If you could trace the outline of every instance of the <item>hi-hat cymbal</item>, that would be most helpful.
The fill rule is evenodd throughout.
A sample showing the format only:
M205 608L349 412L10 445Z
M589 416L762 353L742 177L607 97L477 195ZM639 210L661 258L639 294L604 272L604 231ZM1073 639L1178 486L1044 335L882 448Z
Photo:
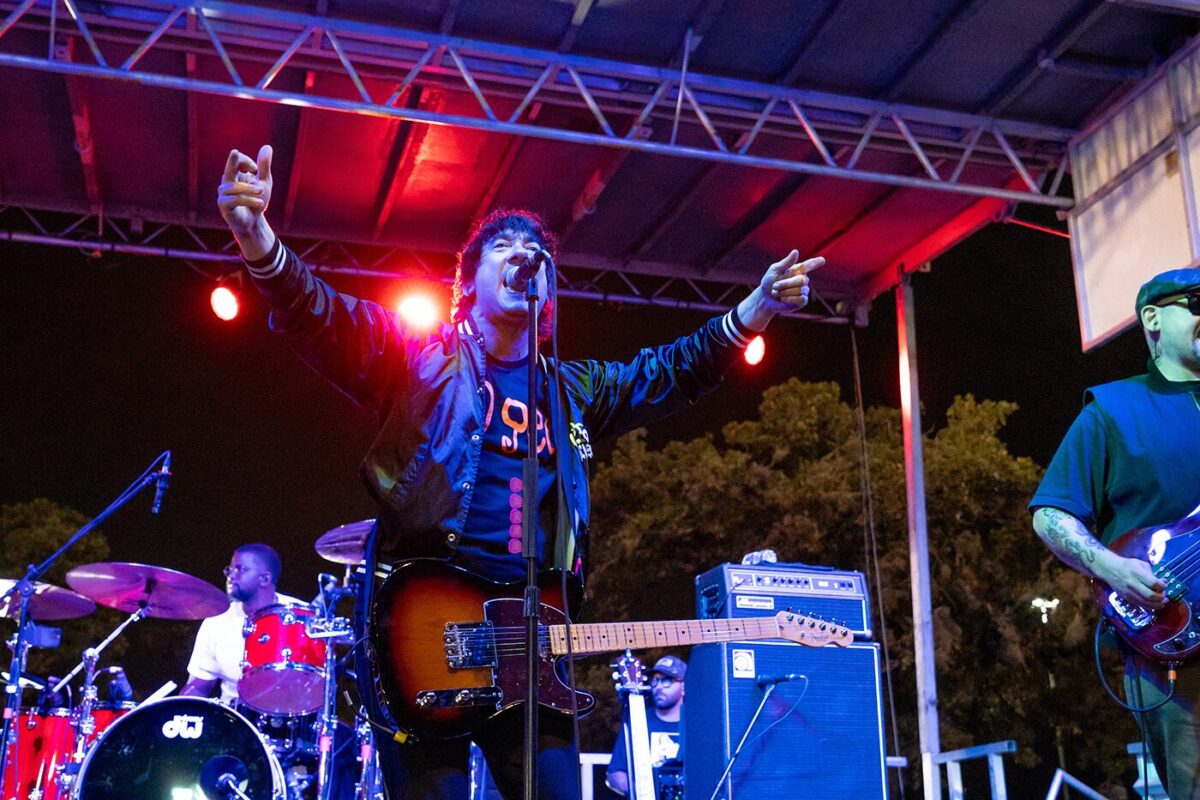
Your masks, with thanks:
M72 588L102 605L129 613L145 605L149 617L180 620L198 620L219 614L228 608L229 601L224 592L211 584L185 573L167 568L127 562L100 562L77 567L67 573L66 580Z
M316 553L326 560L337 564L355 565L364 561L366 540L375 522L374 518L342 525L328 531L319 537L315 545Z
M50 584L37 582L34 593L30 599L30 614L33 619L40 621L51 621L71 619L85 616L94 612L96 604L91 600L73 591ZM17 593L0 602L0 617L18 618L20 613L20 595ZM8 591L17 581L10 579L0 579L0 596Z

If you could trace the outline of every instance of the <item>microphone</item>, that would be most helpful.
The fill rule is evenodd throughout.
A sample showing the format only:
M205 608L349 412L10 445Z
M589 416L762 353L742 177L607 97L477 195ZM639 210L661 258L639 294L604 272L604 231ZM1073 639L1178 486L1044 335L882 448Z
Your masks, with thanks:
M541 266L548 257L548 253L540 247L528 254L520 263L512 266L505 272L503 283L506 288L516 293L524 293L530 280L534 277Z
M156 480L156 490L151 509L151 513L156 515L160 512L163 499L169 484L169 479L172 473L170 469L171 459L171 452L168 450Z
M216 797L223 796L227 798L246 798L247 796L240 788L239 784L248 780L249 774L247 767L240 759L230 755L219 755L211 758L202 767L199 778L200 786L206 794Z
M764 688L769 685L771 685L798 680L806 680L807 676L803 674L791 673L789 674L776 675L760 674L756 677L756 685L760 688Z

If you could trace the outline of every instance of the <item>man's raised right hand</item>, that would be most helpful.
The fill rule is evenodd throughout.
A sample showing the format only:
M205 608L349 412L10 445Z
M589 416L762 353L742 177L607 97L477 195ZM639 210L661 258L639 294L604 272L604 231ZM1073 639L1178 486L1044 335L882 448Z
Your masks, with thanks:
M218 207L223 218L241 247L243 254L247 259L254 260L266 255L274 243L274 236L264 216L271 197L273 181L271 173L272 149L271 145L264 145L259 150L257 161L235 149L229 154L218 190Z

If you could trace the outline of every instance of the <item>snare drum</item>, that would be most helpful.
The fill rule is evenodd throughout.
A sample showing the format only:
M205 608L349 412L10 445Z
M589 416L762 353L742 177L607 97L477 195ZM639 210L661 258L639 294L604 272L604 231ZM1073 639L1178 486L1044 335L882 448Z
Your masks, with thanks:
M253 725L235 711L212 700L188 697L171 697L139 707L111 724L85 757L79 776L77 800L172 800L185 795L196 800L212 796L202 790L214 767L239 774L237 785L242 792L256 800L284 800L286 791L282 770Z
M15 757L5 759L4 785L7 797L40 797L44 800L65 800L70 793L61 788L58 781L60 769L69 763L75 746L75 730L72 724L71 709L53 709L44 712L26 708L19 716ZM94 732L85 739L85 746L89 746L118 718L134 707L134 703L104 703L93 706ZM14 778L20 782L14 787Z
M315 609L305 605L274 605L261 609L246 620L243 632L245 636L243 671L238 687L239 701L256 710L271 715L301 715L315 712L323 706L325 648L323 642L308 636L304 623L315 618Z

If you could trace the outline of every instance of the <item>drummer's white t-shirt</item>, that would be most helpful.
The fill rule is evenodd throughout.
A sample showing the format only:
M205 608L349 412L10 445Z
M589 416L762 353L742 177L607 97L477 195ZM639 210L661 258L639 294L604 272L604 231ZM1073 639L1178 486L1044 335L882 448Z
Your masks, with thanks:
M231 706L237 699L237 684L242 674L241 664L244 653L243 627L247 616L241 601L231 601L227 610L216 616L203 620L198 631L187 671L190 676L203 680L220 680L220 702ZM276 592L274 604L302 604L299 599Z

